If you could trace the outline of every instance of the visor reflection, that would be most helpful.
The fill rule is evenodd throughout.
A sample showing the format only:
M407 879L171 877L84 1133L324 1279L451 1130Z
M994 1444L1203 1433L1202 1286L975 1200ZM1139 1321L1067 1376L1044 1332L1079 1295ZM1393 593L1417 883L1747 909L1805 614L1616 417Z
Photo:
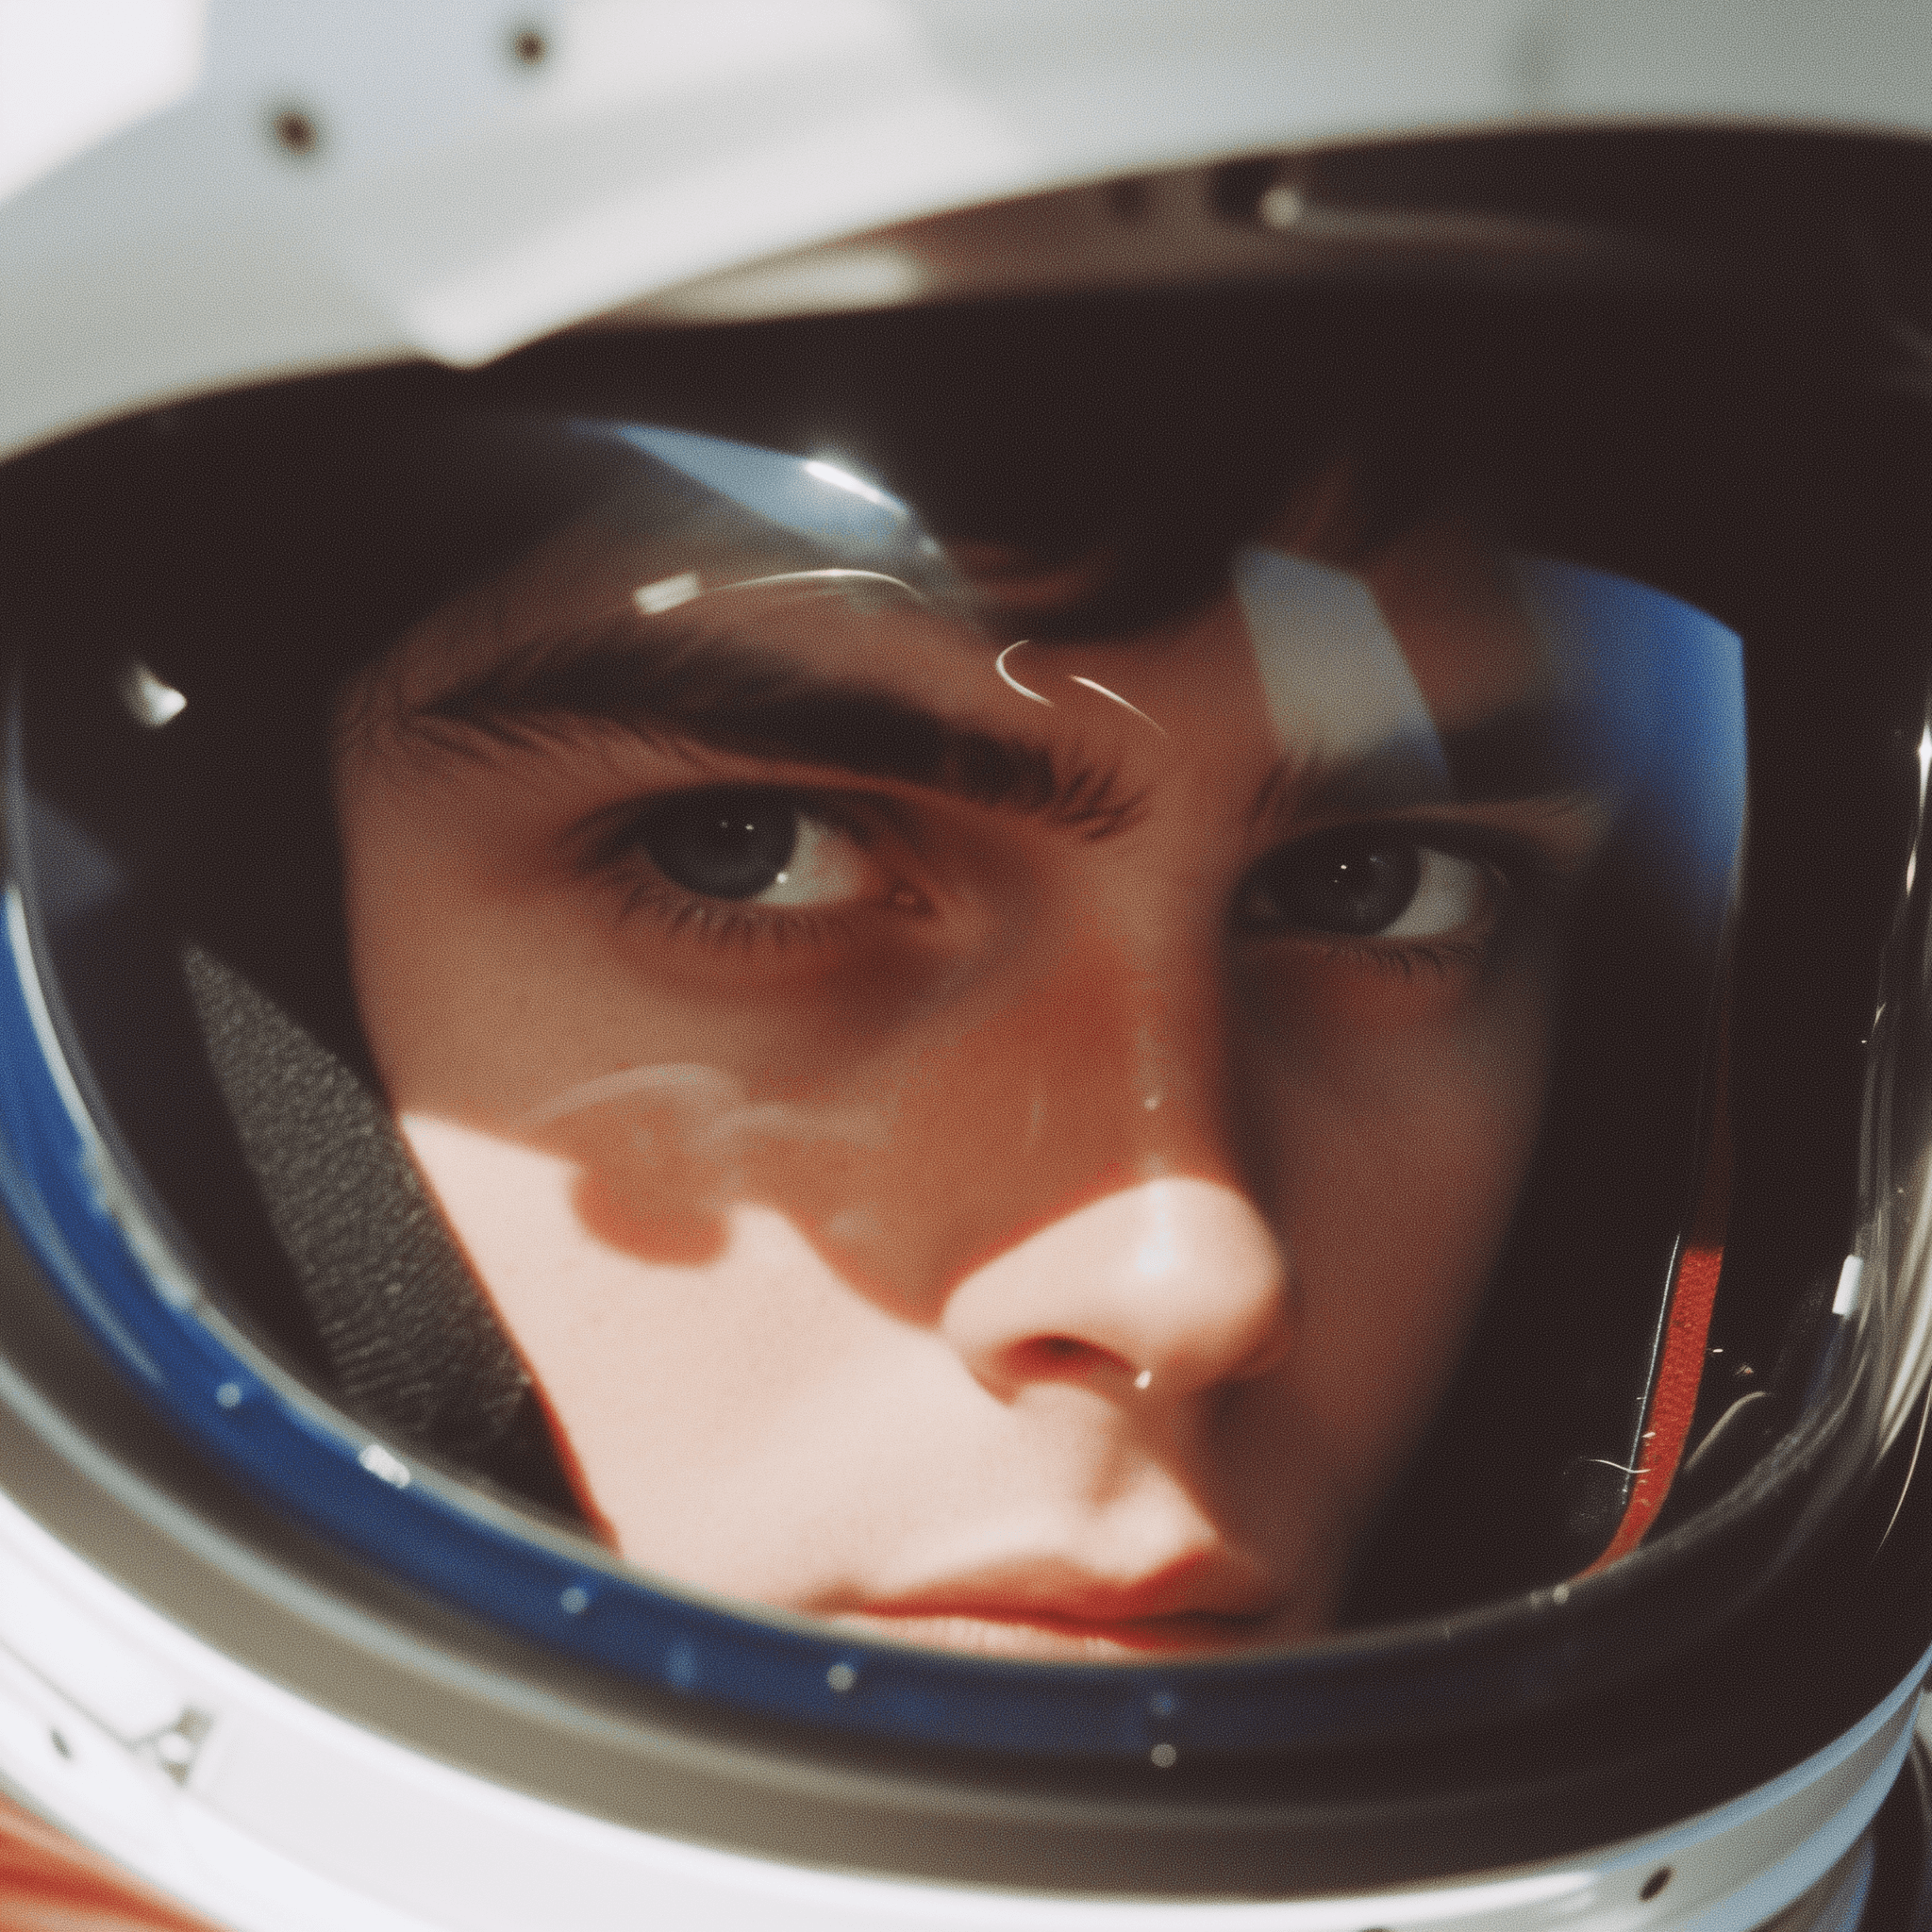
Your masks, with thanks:
M1217 593L1148 633L1041 640L1012 636L1013 585L1057 581L988 544L925 534L906 504L833 466L659 429L631 429L639 485L421 622L342 697L334 764L351 957L361 1023L401 1128L487 1292L541 1388L591 1519L621 1553L670 1578L932 1644L1040 1657L1194 1654L1308 1640L1336 1626L1363 1542L1439 1413L1497 1272L1554 1111L1574 910L1612 860L1658 885L1659 928L1629 935L1714 976L1743 814L1739 641L1704 615L1621 578L1499 553L1453 518L1426 519L1355 566L1266 543L1236 548ZM1089 593L1092 564L1057 576L1065 598Z

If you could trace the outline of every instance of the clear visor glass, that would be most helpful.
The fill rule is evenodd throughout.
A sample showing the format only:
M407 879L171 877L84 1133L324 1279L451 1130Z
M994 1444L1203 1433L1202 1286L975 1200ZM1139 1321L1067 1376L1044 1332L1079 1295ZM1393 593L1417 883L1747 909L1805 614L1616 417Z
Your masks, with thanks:
M1744 813L1744 718L1739 639L1681 601L1603 571L1516 554L1468 513L1434 508L1370 536L1348 464L1305 474L1155 623L1117 628L1108 615L1135 559L1104 541L1048 555L937 525L852 466L660 427L580 424L569 433L620 475L601 497L421 617L335 690L327 741L354 1004L382 1092L424 1181L537 1389L582 1516L622 1557L675 1582L915 1642L1035 1657L1207 1653L1302 1641L1405 1606L1419 1548L1455 1568L1457 1495L1506 1459L1546 1514L1515 1560L1543 1582L1633 1545L1663 1499L1682 1441L1657 1440L1655 1347L1672 1281L1703 1266L1706 1317L1723 1237L1713 1024ZM1623 1192L1613 1285L1574 1253L1581 1198L1607 1182ZM1597 1387L1560 1357L1595 1337ZM1463 1465L1445 1494L1427 1464L1451 1447Z

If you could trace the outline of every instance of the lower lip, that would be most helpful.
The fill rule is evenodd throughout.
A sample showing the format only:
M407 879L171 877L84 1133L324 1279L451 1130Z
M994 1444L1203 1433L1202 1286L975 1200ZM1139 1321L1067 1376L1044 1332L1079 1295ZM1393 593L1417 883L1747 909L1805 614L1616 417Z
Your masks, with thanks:
M1131 1661L1143 1658L1218 1655L1280 1641L1270 1621L1186 1615L1105 1623L974 1611L868 1612L843 1614L836 1620L842 1626L924 1648L1011 1658L1082 1662Z

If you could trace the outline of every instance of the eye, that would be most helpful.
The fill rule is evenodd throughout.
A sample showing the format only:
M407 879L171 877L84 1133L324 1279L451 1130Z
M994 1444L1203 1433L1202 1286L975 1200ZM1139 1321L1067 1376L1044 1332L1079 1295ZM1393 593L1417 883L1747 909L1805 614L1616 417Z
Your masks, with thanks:
M1260 934L1304 931L1388 940L1425 940L1454 934L1481 917L1489 896L1492 872L1478 860L1422 843L1417 838L1375 830L1307 841L1273 855L1251 871L1236 901L1236 919L1248 931Z
M865 865L852 834L807 811L795 798L756 789L715 789L670 796L650 806L631 824L623 842L642 852L664 877L701 898L777 906L818 906L852 897L863 888Z

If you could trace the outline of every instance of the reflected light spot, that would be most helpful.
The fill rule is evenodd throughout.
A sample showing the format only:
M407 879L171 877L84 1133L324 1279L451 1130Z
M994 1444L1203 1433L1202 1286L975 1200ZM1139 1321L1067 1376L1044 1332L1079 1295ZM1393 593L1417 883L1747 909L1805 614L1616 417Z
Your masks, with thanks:
M119 685L119 692L126 708L138 723L150 729L158 729L169 724L187 708L188 700L184 694L159 678L145 664L130 659L124 669Z
M1028 641L1021 640L1006 646L997 656L994 666L997 675L1012 691L1034 702L1052 708L1052 701L1041 694L1019 682L1006 668L1006 659Z
M633 599L640 611L652 615L663 613L695 598L701 593L702 584L698 573L687 572L639 588L633 594Z
M1135 1253L1135 1269L1143 1276L1159 1278L1173 1274L1181 1263L1182 1252L1174 1223L1173 1191L1168 1183L1155 1182L1144 1188L1141 1200L1146 1231Z
M803 586L814 590L841 591L861 590L870 585L884 586L903 592L922 606L929 601L919 590L902 578L875 571L852 568L823 568L811 570L774 574L719 586L714 593L766 591L785 586Z
M816 479L857 495L876 506L903 515L905 507L890 495L836 464L823 459L812 459L804 463L805 472Z
M1070 678L1071 682L1098 693L1133 714L1164 737L1170 736L1164 727L1139 708L1113 691L1084 675L1073 675Z

